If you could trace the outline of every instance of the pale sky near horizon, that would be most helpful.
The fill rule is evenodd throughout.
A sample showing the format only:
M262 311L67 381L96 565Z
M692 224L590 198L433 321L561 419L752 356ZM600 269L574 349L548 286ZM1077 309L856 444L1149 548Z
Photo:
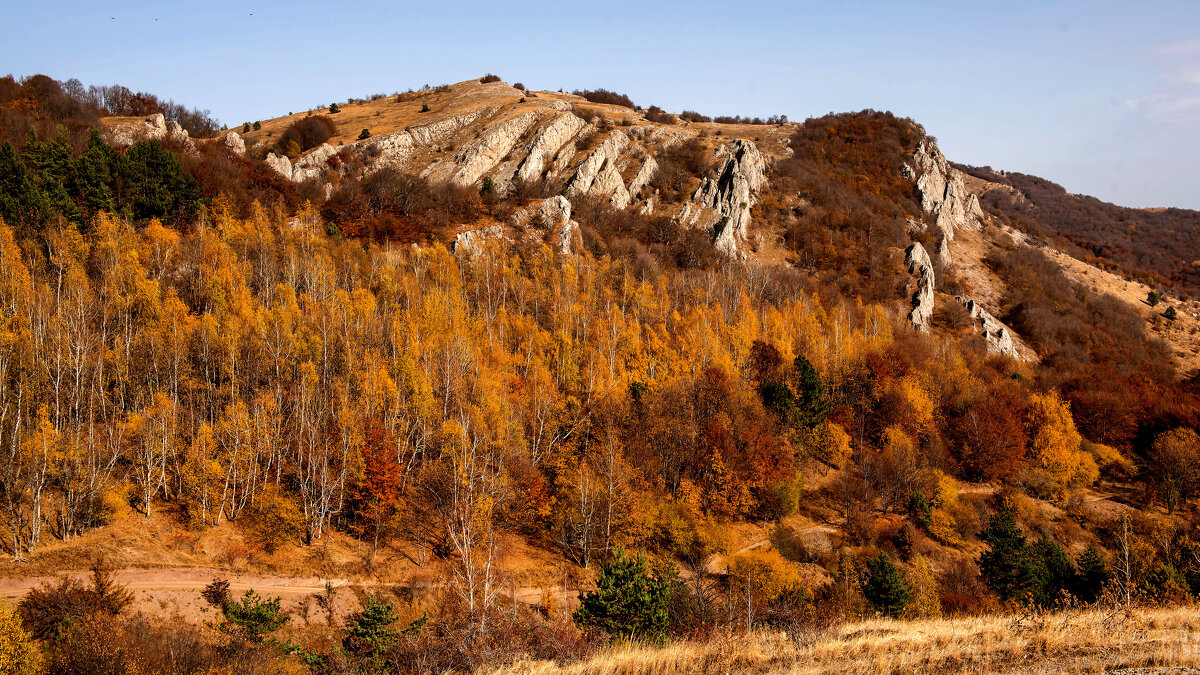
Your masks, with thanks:
M354 97L469 79L490 72L533 89L609 88L675 112L687 108L707 114L787 115L792 119L869 108L892 111L922 123L953 161L1039 175L1074 191L1129 206L1200 207L1200 2L1193 0L1104 1L1020 1L1001 3L843 0L820 2L690 2L582 3L461 0L455 3L262 1L185 3L23 1L5 9L0 31L0 73L76 78L87 84L120 84L208 110L229 126Z

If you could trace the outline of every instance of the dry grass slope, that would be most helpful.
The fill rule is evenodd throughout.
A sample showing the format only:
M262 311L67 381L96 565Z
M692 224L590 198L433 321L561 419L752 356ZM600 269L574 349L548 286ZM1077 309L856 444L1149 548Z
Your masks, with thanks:
M1200 667L1200 616L1193 607L1122 612L1091 610L1027 617L1001 616L907 622L880 619L845 625L824 634L793 636L763 633L700 644L683 642L664 647L626 646L584 662L565 666L547 662L521 662L494 673L607 675L697 673L790 673L794 674L853 673L1096 673L1128 668Z

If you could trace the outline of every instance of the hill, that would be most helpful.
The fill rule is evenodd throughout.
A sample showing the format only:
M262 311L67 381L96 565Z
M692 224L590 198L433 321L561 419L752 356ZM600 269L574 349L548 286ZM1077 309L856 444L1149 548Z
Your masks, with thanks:
M1018 219L994 200L1024 190L987 173L955 167L918 123L876 110L758 124L636 108L618 93L530 91L491 77L326 106L211 133L186 129L176 109L147 96L144 107L107 108L108 95L39 78L1 83L7 126L0 152L0 431L5 589L52 663L121 652L129 670L273 669L435 671L512 667L520 659L588 664L625 625L636 639L695 640L702 655L731 635L767 631L844 643L841 628L880 614L908 621L1007 616L957 624L992 635L1002 623L1084 604L1133 617L1141 604L1185 604L1200 591L1196 536L1200 410L1194 301L1120 277L1118 261L1086 260L1042 206ZM168 666L154 644L190 645L196 663ZM1153 664L1162 654L1144 644L1102 664ZM222 598L220 579L275 597ZM1099 639L1055 648L1053 658L1102 647ZM113 582L137 592L126 603L108 590ZM56 571L81 580L40 587ZM629 599L603 595L628 587L646 589ZM584 592L601 594L576 615Z

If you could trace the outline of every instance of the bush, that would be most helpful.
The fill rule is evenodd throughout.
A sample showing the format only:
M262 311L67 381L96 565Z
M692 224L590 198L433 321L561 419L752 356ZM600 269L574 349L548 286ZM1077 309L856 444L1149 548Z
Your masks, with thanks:
M363 128L356 140L365 140L371 137L371 134L368 128Z
M520 82L517 82L512 85L513 88L522 91L526 91L526 88L524 84Z
M88 588L74 578L63 576L54 583L47 583L30 590L18 604L17 609L25 629L38 639L57 639L72 622L94 614L120 615L132 603L132 596L125 588L114 583L106 568L98 562L92 565L92 587Z
M291 618L281 611L280 605L281 601L280 597L266 598L258 595L253 589L248 589L240 602L228 601L222 606L226 621L220 627L221 631L252 644L262 643L266 635L282 627Z
M582 627L594 629L616 636L657 639L665 632L668 622L668 606L672 583L662 571L648 572L646 559L640 554L634 558L619 547L611 560L602 566L596 590L580 594L580 606L574 615L575 622Z
M329 113L332 114L340 113L340 109L337 103L331 103L328 110Z
M19 617L6 608L0 608L0 673L11 675L32 675L41 672L42 655L33 639L22 627Z
M430 112L431 108L430 107L427 103L423 103L421 108L419 112L422 113Z
M289 125L282 133L276 143L276 150L288 155L289 143L294 143L298 152L303 152L323 144L336 133L336 126L332 119L323 115L316 115L298 120Z
M573 93L582 97L589 102L622 106L633 109L637 107L632 100L628 96L602 88L594 90L576 90Z
M502 81L500 77L492 73L488 73L478 81L482 84Z

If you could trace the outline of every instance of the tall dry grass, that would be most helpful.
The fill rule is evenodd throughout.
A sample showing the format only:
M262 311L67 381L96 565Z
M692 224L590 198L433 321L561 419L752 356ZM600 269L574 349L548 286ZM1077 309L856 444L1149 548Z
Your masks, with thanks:
M581 663L562 665L551 662L519 662L494 673L621 675L625 674L726 673L939 673L1097 673L1135 667L1200 666L1200 613L1193 607L1123 611L1082 610L1053 614L1016 616L1012 615L921 621L869 620L819 632L802 634L766 633L729 637L704 643L681 642L659 647L640 645L621 645Z

